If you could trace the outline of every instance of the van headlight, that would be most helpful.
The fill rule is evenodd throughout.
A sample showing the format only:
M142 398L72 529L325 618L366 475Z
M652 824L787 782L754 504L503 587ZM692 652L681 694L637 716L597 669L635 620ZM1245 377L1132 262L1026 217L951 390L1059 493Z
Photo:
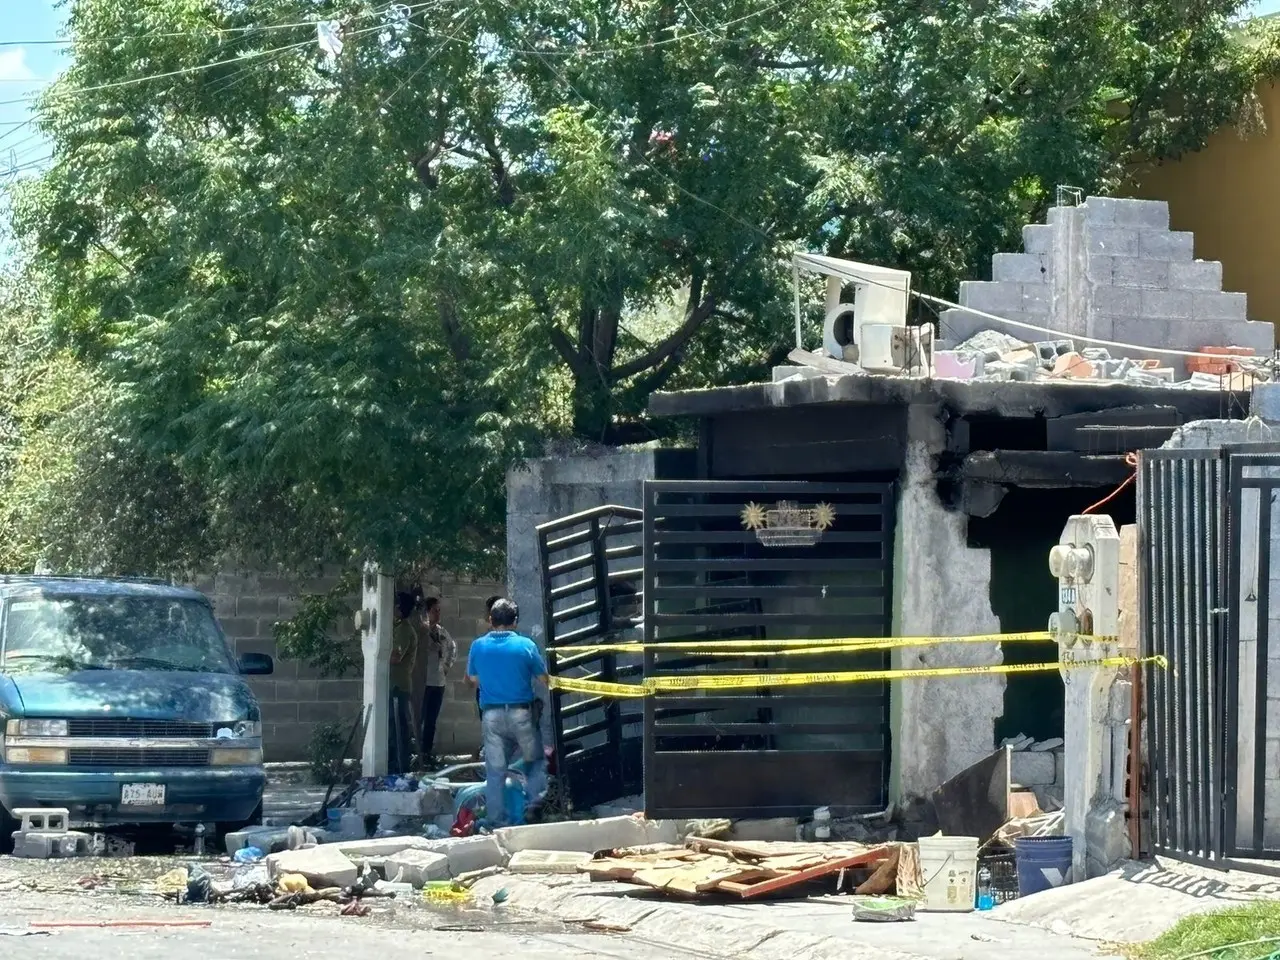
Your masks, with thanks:
M9 737L64 737L68 735L68 722L64 719L12 719L6 722L6 732Z
M237 721L232 727L234 734L236 738L260 738L262 732L261 721Z
M210 762L212 766L260 766L263 761L263 754L261 748L222 748L216 747L211 751Z

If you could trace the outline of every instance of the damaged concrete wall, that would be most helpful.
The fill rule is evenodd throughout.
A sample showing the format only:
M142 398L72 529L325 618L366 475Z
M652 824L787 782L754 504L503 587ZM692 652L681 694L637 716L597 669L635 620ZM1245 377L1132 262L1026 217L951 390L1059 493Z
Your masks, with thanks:
M947 509L938 497L935 460L945 447L945 430L933 405L915 405L908 410L909 440L898 500L894 571L894 636L932 636L997 634L1001 628L989 601L991 572L989 551L968 548L968 515ZM940 784L991 753L995 744L994 721L1004 713L1005 678L994 675L913 679L895 683L891 686L891 722L893 734L893 793L897 798L927 796ZM894 667L917 668L1001 664L1001 646L995 642L942 645L894 652Z
M1087 336L1151 347L1196 350L1208 345L1252 347L1258 354L1269 354L1275 345L1272 323L1248 321L1246 294L1222 291L1222 264L1194 259L1192 233L1170 231L1168 208L1165 202L1089 197L1082 205L1050 208L1046 223L1024 227L1023 253L998 253L992 259L992 280L961 283L959 303L1004 318L1051 328L1071 337ZM987 319L955 308L942 314L942 329L948 344L960 343L978 331L1000 326ZM1038 335L1012 328L1002 332L1035 339ZM1181 363L1173 365L1179 379L1187 375Z

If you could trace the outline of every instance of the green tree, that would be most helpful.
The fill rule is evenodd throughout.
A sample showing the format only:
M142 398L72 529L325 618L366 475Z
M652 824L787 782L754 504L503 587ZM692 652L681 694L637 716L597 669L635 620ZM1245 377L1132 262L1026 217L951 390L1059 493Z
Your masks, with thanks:
M16 228L29 245L49 319L47 354L82 379L28 441L65 449L75 469L33 499L24 516L50 518L73 502L108 542L142 518L163 516L141 552L126 542L107 567L228 554L300 564L371 557L396 566L424 556L445 567L495 565L506 467L550 435L623 443L663 434L642 412L654 389L701 386L756 375L787 349L790 250L797 245L915 270L920 286L946 292L1043 209L1056 183L1114 189L1132 163L1196 147L1219 124L1249 111L1255 81L1277 65L1271 37L1231 38L1238 1L1055 0L1051 3L714 0L430 0L409 5L407 21L369 0L69 0L73 65L41 101L41 125L56 149L53 168L15 193ZM317 49L315 19L341 20L344 48L333 58ZM36 538L67 543L76 525L40 521ZM100 471L81 471L80 447L100 448L111 437Z

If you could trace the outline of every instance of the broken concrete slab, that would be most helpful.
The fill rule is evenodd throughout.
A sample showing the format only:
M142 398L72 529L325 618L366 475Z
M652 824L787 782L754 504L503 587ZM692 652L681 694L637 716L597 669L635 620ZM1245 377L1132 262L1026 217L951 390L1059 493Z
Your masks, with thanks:
M506 865L510 853L502 847L495 835L451 838L426 842L424 849L447 857L450 874L454 877L488 867Z
M304 849L285 851L269 855L266 860L269 874L273 879L285 873L302 875L314 889L349 886L356 880L358 873L356 865L331 844Z
M367 791L357 794L353 801L356 809L362 816L392 816L416 818L427 818L453 812L453 800L451 791L446 787L432 784L423 789L410 792L382 791Z
M581 852L563 851L523 850L513 855L507 865L509 871L516 874L575 874L579 872L579 868L591 862L594 854Z
M429 850L436 841L430 841L422 836L400 836L338 842L329 846L345 856L357 859L385 860L388 856L410 849Z
M387 857L384 863L384 871L387 879L393 882L404 882L412 884L416 888L421 888L427 881L449 879L451 875L448 856L443 853L424 850L408 849Z
M667 843L674 844L678 842L676 821L650 821L639 817L623 816L596 820L556 822L501 828L494 835L505 850L512 854L524 850L559 850L591 853L652 843Z

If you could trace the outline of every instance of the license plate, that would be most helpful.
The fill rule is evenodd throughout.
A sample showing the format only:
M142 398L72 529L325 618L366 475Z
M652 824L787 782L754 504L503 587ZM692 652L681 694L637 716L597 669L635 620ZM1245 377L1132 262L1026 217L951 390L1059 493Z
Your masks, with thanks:
M165 805L166 789L165 784L141 783L135 784L123 784L121 790L121 805L134 806L161 806Z

